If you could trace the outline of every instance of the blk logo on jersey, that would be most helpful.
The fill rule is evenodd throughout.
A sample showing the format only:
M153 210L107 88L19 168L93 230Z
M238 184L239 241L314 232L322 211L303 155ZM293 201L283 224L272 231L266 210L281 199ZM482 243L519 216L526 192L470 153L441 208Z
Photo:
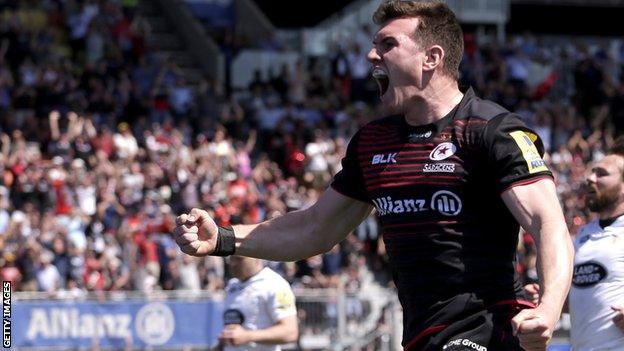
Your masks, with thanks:
M430 153L429 158L434 161L440 161L448 158L455 154L457 150L456 146L452 143L448 142L444 142L435 147Z
M462 207L462 202L460 198L455 194L449 191L442 190L437 192L432 196L431 203L431 208L446 216L454 216L458 215L461 211Z
M573 277L572 281L573 285L579 288L589 287L594 285L605 279L607 275L607 271L604 266L596 262L590 262L592 261L576 265L574 266Z
M384 164L397 163L396 159L395 158L397 154L398 153L390 153L386 154L377 154L373 156L371 164L373 165L380 164Z

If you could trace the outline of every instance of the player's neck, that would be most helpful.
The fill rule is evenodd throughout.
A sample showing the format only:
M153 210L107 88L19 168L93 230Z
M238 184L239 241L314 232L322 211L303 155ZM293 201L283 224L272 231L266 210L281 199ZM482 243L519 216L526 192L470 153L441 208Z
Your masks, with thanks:
M424 90L422 96L414 99L408 103L405 115L406 122L411 125L423 125L433 123L447 115L450 112L460 103L463 97L463 93L459 89L456 81L448 79L441 79L436 82L432 81L427 89Z
M240 281L246 281L252 278L260 272L264 267L261 265L259 266L253 267L253 269L251 269L245 272L244 273L241 277L238 277Z
M599 214L599 219L604 220L617 218L618 217L624 215L624 202L621 202L608 209L602 210Z

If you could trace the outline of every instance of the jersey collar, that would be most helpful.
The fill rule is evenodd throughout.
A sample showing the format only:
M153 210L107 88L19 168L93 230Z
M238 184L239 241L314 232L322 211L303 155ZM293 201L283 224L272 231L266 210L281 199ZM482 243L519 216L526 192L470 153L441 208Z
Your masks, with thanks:
M615 229L618 228L624 227L624 215L620 215L622 216L617 217L613 222L605 226L604 228L600 226L598 218L590 223L596 228L590 236L593 238L600 238L617 234L621 231Z
M600 228L605 228L611 226L620 226L624 225L624 213L610 218L604 219L598 219L598 224L602 227ZM619 223L617 225L616 223L619 219Z
M247 284L264 279L265 274L267 269L269 269L267 267L263 267L260 271L248 279L241 283Z

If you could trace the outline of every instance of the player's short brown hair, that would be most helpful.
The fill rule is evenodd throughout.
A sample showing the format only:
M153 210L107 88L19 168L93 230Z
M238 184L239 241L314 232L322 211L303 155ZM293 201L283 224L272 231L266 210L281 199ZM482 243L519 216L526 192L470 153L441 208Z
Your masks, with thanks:
M415 35L420 45L426 48L432 45L438 45L444 49L445 53L443 69L444 73L456 79L459 77L459 67L463 54L464 48L463 33L460 25L453 11L444 3L440 1L428 0L384 0L374 13L373 19L376 24L381 25L392 19L408 17L418 17L420 21Z

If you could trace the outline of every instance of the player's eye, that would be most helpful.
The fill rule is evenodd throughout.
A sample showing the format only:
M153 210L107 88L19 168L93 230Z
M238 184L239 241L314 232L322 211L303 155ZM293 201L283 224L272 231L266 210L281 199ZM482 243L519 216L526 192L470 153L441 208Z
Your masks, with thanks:
M386 52L390 50L395 46L394 42L390 41L391 40L387 40L383 42L382 43L382 48L384 52Z

